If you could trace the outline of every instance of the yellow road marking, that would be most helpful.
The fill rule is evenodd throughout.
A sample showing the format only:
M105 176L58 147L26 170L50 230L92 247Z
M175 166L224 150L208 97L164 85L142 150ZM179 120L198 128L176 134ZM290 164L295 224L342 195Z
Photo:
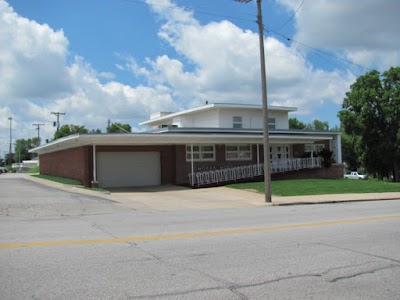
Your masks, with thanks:
M256 228L250 228L220 231L177 234L167 235L134 237L118 238L83 240L65 240L55 241L33 242L16 243L4 244L0 244L0 249L6 249L30 247L40 247L53 246L72 245L95 244L122 243L127 242L153 241L199 237L207 237L225 235L232 235L237 234L261 232L281 230L288 229L292 229L333 225L366 222L393 219L400 219L400 215L393 215L389 216L384 216L342 220L317 222L286 225L275 226Z

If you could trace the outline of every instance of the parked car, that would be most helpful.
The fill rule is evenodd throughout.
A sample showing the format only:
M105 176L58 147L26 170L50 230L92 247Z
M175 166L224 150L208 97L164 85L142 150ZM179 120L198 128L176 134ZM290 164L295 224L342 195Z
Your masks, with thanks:
M368 178L368 175L364 175L360 174L357 172L351 172L350 174L346 174L345 173L344 178L351 179L360 179L364 180Z
M6 173L6 169L4 167L0 167L0 174L5 173Z

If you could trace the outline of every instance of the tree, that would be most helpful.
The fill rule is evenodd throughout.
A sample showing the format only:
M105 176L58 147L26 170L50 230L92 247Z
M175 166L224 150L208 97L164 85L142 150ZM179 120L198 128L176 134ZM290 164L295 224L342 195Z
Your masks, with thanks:
M329 130L329 125L327 121L323 121L316 119L314 119L313 122L306 125L305 129L312 130L326 131Z
M296 118L290 118L289 121L289 128L292 129L297 129L304 130L302 129L313 130L325 131L329 130L329 124L327 121L323 121L316 119L315 119L310 123L308 123L306 124L300 121Z
M91 134L101 134L102 133L100 129L93 129L88 132Z
M395 181L400 181L400 71L400 67L391 68L381 75L378 71L374 70L358 78L355 83L351 85L350 90L344 99L343 108L338 114L345 132L356 140L355 149L359 156L361 161L367 172L382 178L392 175Z
M72 125L65 125L61 126L59 130L54 134L54 136L53 140L59 139L59 138L67 136L78 133L88 133L88 129L87 129L83 126L78 125L74 125L70 124Z
M289 128L292 129L299 129L301 130L306 128L306 124L300 121L296 118L290 118L289 121Z
M14 153L14 160L17 162L21 162L24 160L28 160L32 158L32 156L29 152L29 149L36 147L38 144L38 139L36 136L35 138L27 139L17 139L15 144Z
M107 133L130 133L131 131L131 127L129 124L113 123L107 128Z

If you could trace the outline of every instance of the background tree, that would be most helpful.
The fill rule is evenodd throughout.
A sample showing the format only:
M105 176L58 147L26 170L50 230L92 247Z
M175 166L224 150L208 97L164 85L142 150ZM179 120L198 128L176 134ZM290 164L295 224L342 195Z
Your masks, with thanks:
M111 125L107 127L107 133L131 133L131 127L129 124L113 123Z
M17 139L15 144L14 153L14 158L15 162L21 162L24 160L30 160L32 157L32 153L31 155L28 151L32 148L36 147L38 144L38 139L36 136L35 138L27 139Z
M325 131L329 130L329 125L327 121L323 121L316 119L315 118L312 122L307 124L305 128L305 129L312 130L316 130Z
M312 123L307 123L307 124L298 120L297 118L290 118L289 121L289 128L292 129L297 129L304 130L302 129L312 130L316 130L325 131L329 130L329 124L327 121L323 121L316 119L311 122ZM335 129L337 128L336 126Z
M59 138L67 136L78 133L88 133L88 128L87 130L84 126L76 125L70 124L72 125L65 125L61 126L59 130L54 134L54 136L53 140L59 139Z
M101 134L102 133L100 129L93 129L88 132L91 134Z
M300 121L296 118L290 118L289 121L289 129L299 129L301 130L306 128L306 124Z
M343 109L338 113L345 133L356 139L355 150L359 156L361 161L367 172L380 177L387 177L391 174L395 181L400 181L400 174L399 170L400 164L400 67L392 68L380 75L378 71L374 70L358 78L354 84L350 86L350 92L346 93L346 97L343 103Z

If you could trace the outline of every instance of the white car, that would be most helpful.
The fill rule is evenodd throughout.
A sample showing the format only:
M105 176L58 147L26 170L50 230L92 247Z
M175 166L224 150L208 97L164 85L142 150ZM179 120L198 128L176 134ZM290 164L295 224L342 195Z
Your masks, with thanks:
M357 172L351 172L350 174L346 174L345 173L344 178L351 179L361 179L363 180L368 178L368 175L364 175L360 174Z

